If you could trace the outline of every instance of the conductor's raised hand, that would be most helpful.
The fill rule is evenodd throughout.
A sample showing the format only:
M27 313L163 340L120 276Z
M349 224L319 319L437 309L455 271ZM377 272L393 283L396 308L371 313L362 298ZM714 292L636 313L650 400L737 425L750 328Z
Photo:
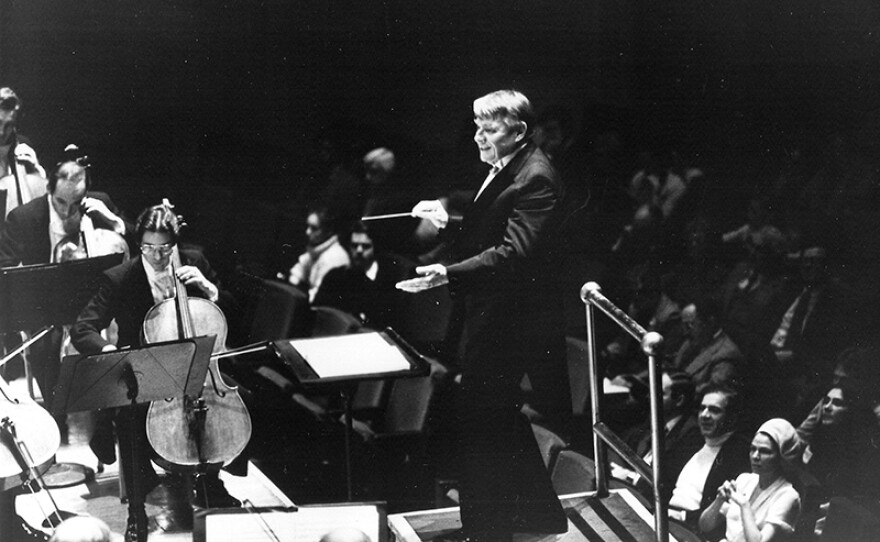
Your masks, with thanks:
M415 293L443 285L449 283L446 267L440 264L432 264L425 266L416 267L415 272L421 276L398 282L395 287L408 293Z
M428 220L439 229L445 228L449 221L449 216L442 203L438 200L423 200L416 204L412 210L411 216Z

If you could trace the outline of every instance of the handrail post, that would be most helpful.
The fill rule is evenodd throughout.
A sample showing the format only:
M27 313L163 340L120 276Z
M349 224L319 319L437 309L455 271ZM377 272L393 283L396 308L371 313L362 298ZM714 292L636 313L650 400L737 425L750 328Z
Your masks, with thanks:
M655 508L655 530L658 541L668 541L668 516L666 504L662 499L661 490L661 478L663 458L664 436L665 431L661 399L662 395L662 373L658 356L663 340L662 336L655 332L647 332L641 341L643 352L648 356L649 368L650 403L652 435L652 451L653 493Z
M600 403L605 391L600 387L602 379L598 373L595 333L594 307L599 308L619 326L639 341L649 363L649 374L652 460L651 465L652 483L655 508L655 534L657 542L669 542L669 527L667 507L661 496L662 453L664 440L664 430L662 404L662 370L658 359L663 340L662 336L655 332L648 332L633 319L601 294L601 289L596 282L588 282L583 285L580 294L585 306L587 348L591 396L591 412L596 481L596 496L601 498L609 495L605 438L619 441L632 461L644 464L616 435L600 435L600 431L608 431L601 421Z
M594 315L594 308L588 301L585 305L586 331L589 376L590 384L591 414L592 428L602 421L600 409L600 393L604 393L598 384L601 382L598 372ZM598 497L604 497L609 495L608 487L606 447L596 433L592 432L595 471L596 491Z

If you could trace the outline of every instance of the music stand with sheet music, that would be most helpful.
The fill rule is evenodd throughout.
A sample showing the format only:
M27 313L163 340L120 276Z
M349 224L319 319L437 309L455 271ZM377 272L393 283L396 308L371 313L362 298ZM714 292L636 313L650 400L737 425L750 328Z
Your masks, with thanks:
M62 360L61 371L52 412L57 415L80 411L119 407L129 407L133 427L136 426L136 405L169 398L198 397L202 392L216 336L212 335L158 343L96 354L67 356ZM135 430L131 434L132 486L129 496L129 508L134 511L143 509L144 497L141 493L137 448L145 444L139 442L140 432Z
M416 377L428 374L430 367L426 358L410 345L390 327L383 331L306 339L279 340L272 343L276 353L303 387L316 389L329 388L338 389L342 397L345 411L345 452L347 495L349 501L353 499L351 457L352 419L352 395L350 388L361 381Z
M194 515L193 542L287 542L315 542L328 532L341 527L357 528L375 542L389 542L386 502L374 502L358 502L305 505L291 508L281 507L261 507L245 506L238 508L197 510Z

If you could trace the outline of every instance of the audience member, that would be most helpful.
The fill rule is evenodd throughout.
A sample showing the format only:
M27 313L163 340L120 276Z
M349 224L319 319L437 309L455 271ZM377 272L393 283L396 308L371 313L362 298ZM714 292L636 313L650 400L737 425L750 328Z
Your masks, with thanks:
M863 387L846 381L830 389L823 400L819 421L804 455L807 471L818 480L825 492L826 500L832 496L880 496L880 453L873 442L880 440L880 428L877 424L873 409L879 392L873 391L869 397L862 393Z
M722 384L733 387L739 387L743 384L742 377L746 368L746 360L739 348L721 327L720 316L720 308L715 298L703 297L683 309L681 317L686 339L675 355L672 365L676 370L684 371L693 378L699 395L711 384Z
M729 273L721 292L722 308L722 326L749 359L759 358L767 349L767 345L777 328L780 320L793 297L785 266L786 240L777 229L764 229L748 238L749 255Z
M880 399L874 395L880 387L880 354L877 347L852 347L842 351L837 357L836 364L829 387L842 386L854 386L859 388L859 394L867 399L873 398L872 409L875 414L875 419L872 426L865 430L873 430L880 427ZM798 433L801 439L808 443L812 442L813 436L820 424L821 413L824 406L824 396L818 402L797 428Z
M362 216L373 216L405 212L412 207L417 198L416 190L409 179L405 179L395 154L389 148L379 147L368 152L363 158L365 187L365 199ZM416 246L415 232L421 221L411 216L375 221L371 226L373 239L387 252L411 256L415 255L422 248Z
M686 460L685 464L677 474L669 503L670 515L696 527L700 515L712 502L720 486L726 481L748 470L748 440L740 431L743 403L741 394L732 388L711 384L705 391L701 400L698 417L700 432L703 440L702 447Z
M694 412L695 391L693 382L689 375L679 372L674 373L662 372L662 407L664 427L664 435L661 480L661 495L667 500L671 495L675 479L687 460L702 444L699 425ZM624 439L636 454L650 465L653 459L651 422L648 420L624 434ZM616 463L612 455L611 476L633 484L647 496L651 495L651 488L637 473Z
M349 255L339 242L337 227L337 216L328 206L314 208L309 212L306 225L307 247L306 252L300 255L295 265L290 269L288 281L292 284L303 289L308 293L310 301L314 300L324 277L331 269L348 266L350 262Z
M348 245L350 267L338 267L330 270L324 278L313 300L313 305L323 305L335 307L357 316L363 324L376 329L382 329L388 326L396 327L401 314L402 292L394 286L408 275L408 269L399 256L386 254L377 248L370 230L364 222L357 222L353 227Z
M774 418L761 425L752 440L749 452L751 470L723 483L711 505L701 515L699 524L702 531L709 532L724 524L726 542L768 542L785 538L793 533L800 511L800 497L789 479L800 461L803 446L793 426L784 419Z

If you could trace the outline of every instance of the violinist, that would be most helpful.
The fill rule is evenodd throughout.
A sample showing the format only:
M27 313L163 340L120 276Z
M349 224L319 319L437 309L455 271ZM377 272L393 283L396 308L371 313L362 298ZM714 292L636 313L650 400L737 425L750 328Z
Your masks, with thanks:
M104 272L99 290L82 311L71 330L71 338L75 347L84 354L112 351L118 347L140 345L144 318L153 305L174 295L171 260L174 250L178 251L183 265L176 269L176 275L185 286L189 295L215 301L220 297L220 291L215 284L213 271L200 251L185 249L178 246L180 225L178 217L165 204L147 208L136 221L135 236L141 255ZM158 478L150 463L151 451L146 443L145 429L146 405L139 409L137 427L131 428L129 413L117 413L113 420L122 457L120 466L127 487L133 487L132 480L131 458L126 457L130 450L133 431L141 432L140 442L144 443L137 458L145 495L157 485ZM208 473L206 484L197 486L196 505L208 502L213 506L228 507L241 504L227 493L216 472ZM106 463L113 463L113 441L104 434L94 436L90 445L100 460ZM143 540L146 533L136 532L136 525L145 524L133 515L140 514L145 517L145 511L129 509L129 527L126 532L126 540ZM115 318L118 325L118 342L115 346L100 334Z
M6 226L0 234L0 267L50 263L56 262L55 247L72 237L77 238L86 213L96 228L102 228L124 234L131 229L107 194L100 192L90 192L90 177L87 165L77 148L70 146L65 157L52 171L48 180L48 193L14 209L7 218ZM45 400L49 403L58 378L60 358L61 330L56 329L47 337L31 347L34 375ZM63 420L59 420L63 431L64 427Z

